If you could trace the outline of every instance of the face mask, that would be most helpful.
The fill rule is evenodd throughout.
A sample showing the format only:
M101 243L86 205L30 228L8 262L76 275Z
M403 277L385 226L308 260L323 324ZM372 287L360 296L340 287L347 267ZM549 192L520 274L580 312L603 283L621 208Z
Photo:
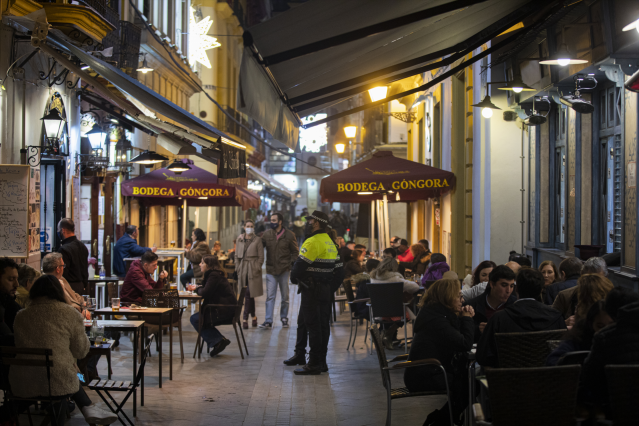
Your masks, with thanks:
M252 234L254 230L254 228L245 228L245 233L248 235Z
M306 236L310 236L311 233L312 235L313 230L313 226L312 224L307 222L305 226L305 232Z
M270 225L271 229L275 229L274 230L278 227L279 223L272 223L271 221Z

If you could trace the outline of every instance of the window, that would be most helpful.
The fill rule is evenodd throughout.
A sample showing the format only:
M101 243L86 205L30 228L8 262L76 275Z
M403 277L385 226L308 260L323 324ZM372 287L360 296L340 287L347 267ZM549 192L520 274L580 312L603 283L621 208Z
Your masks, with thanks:
M281 152L272 150L270 154L269 161L269 174L286 173L296 173L296 158L289 155L282 154Z

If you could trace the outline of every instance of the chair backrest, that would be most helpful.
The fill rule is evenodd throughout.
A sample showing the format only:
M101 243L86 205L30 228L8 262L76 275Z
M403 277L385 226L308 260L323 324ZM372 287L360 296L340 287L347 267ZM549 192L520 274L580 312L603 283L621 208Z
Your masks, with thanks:
M550 352L547 342L549 340L562 340L567 330L562 330L541 331L531 332L503 333L495 334L498 356L499 368L519 368L542 367L546 365L546 360Z
M142 360L138 369L138 373L135 378L134 386L137 387L140 385L146 362L147 358L150 354L151 343L154 341L155 335L151 333L149 340L144 349Z
M639 404L636 403L639 398L639 387L637 383L639 379L639 365L606 365L605 370L607 379L609 396L612 405L613 417L613 422L615 426L636 425L639 417Z
M560 358L557 365L583 365L584 362L589 355L591 351L576 351L572 352L569 352Z
M491 412L494 426L510 426L514 425L523 426L561 426L573 424L577 400L577 393L581 366L571 366L532 368L486 368Z
M242 287L240 291L236 308L233 321L237 323L241 320L240 319L244 303L245 295L247 287Z
M388 367L388 362L386 358L385 351L378 329L375 325L370 326L371 337L377 354L384 387L388 389L390 385L389 371L384 369L384 368Z
M369 293L370 301L372 308L373 316L378 317L401 317L404 315L403 294L403 282L394 282L392 283L368 283L367 288Z
M13 366L46 368L46 374L49 392L49 397L51 397L51 369L53 366L53 362L50 358L52 357L52 350L45 348L19 348L11 346L0 346L0 365ZM31 357L42 357L40 358L15 358L16 355L28 355Z
M550 352L552 352L560 346L562 342L561 340L547 340L546 343L548 347Z
M355 300L355 296L353 292L352 285L352 280L348 279L343 281L342 286L345 292L348 301L351 302Z
M155 289L153 290L145 290L143 294L143 299L142 303L144 307L163 308L170 308L179 309L179 295L177 289Z

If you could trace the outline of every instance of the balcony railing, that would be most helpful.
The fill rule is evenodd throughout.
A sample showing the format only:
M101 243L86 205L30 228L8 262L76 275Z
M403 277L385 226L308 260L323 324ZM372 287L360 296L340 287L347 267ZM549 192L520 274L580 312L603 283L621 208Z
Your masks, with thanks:
M126 21L117 21L116 30L108 34L103 40L103 44L104 48L113 47L113 56L109 59L117 63L117 67L125 70L130 76L136 78L138 73L134 70L138 69L141 34L141 29L134 24Z
M120 17L119 8L119 3L114 0L79 0L78 2L92 8L108 21L108 22L117 27L118 22Z

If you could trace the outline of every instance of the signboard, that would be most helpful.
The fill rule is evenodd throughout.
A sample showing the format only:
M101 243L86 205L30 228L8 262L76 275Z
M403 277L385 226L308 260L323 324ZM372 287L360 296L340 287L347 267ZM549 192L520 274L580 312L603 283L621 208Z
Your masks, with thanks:
M29 175L30 167L26 165L0 165L0 256L15 258L26 258L29 254L29 240L28 236L29 224Z
M51 243L53 235L52 235L51 231L51 227L46 227L46 230L41 230L40 233L40 251L43 252L47 252L45 253L51 252Z

